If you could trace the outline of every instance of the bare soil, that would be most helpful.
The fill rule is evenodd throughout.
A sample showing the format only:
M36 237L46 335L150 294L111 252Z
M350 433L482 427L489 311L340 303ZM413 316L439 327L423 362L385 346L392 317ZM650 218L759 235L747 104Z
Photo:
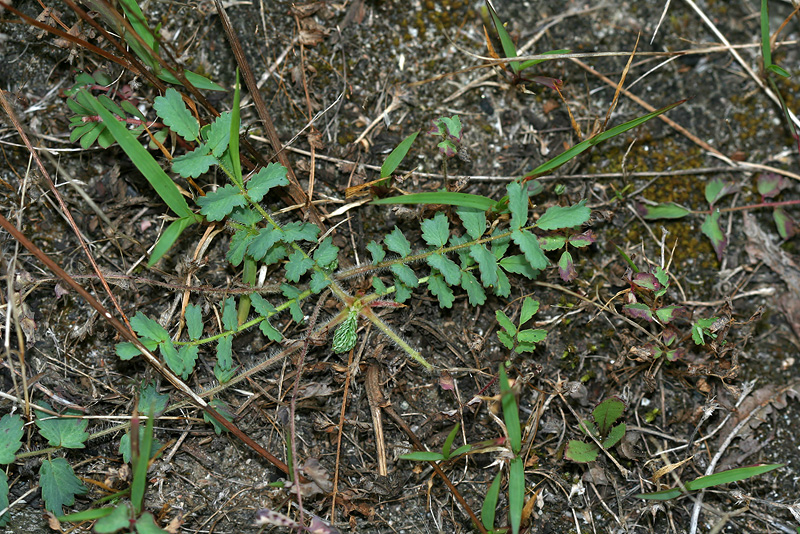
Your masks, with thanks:
M456 446L504 436L492 411L499 365L511 358L526 443L526 532L689 532L694 507L701 507L697 532L798 532L798 518L790 509L797 498L797 350L800 334L797 237L781 242L768 209L724 213L722 227L729 241L721 260L700 230L703 216L645 222L635 208L644 199L705 210L704 185L718 177L741 188L717 207L757 204L758 169L736 165L742 161L798 173L797 150L781 112L686 2L673 2L653 39L663 2L495 2L518 45L531 42L530 53L565 48L577 53L620 52L609 56L553 60L534 67L534 74L559 78L568 107L553 90L531 83L516 86L498 69L484 66L487 55L478 1L325 1L307 17L292 15L289 1L263 0L225 5L283 142L303 186L314 172L313 198L324 215L348 204L345 188L377 179L384 158L404 137L443 115L459 114L465 130L462 153L447 163L452 182L468 192L500 199L507 183L578 142L573 120L586 136L602 127L630 53L639 41L624 87L654 108L689 99L667 115L705 146L657 119L590 150L540 181L537 211L588 199L596 244L574 252L579 279L565 283L554 268L533 281L515 277L510 299L491 298L476 308L460 293L451 309L442 309L428 290L417 291L405 307L380 313L440 371L428 374L373 329L362 328L352 362L333 354L328 343L313 346L305 360L296 423L299 460L328 490L303 499L303 507L344 531L371 533L477 532L452 494L427 466L398 459L412 448L409 438L383 415L388 476L378 476L376 437L365 381L367 366L378 365L384 397L430 450L439 450L453 425L462 423ZM29 136L56 157L46 161L76 222L105 272L134 276L114 283L114 292L126 313L144 312L174 330L183 294L148 282L181 283L203 228L189 231L155 269L144 268L148 248L157 240L167 209L119 148L83 150L69 142L68 109L60 92L72 85L76 71L103 69L123 83L142 81L84 50L60 48L51 35L38 35L5 11L0 22L0 78ZM5 367L0 370L3 392L18 398L7 362L17 368L22 347L34 399L64 398L97 416L130 415L140 383L158 377L143 361L121 362L114 353L117 336L78 295L64 290L42 266L2 232L3 305L12 293L23 311L19 337L12 321L4 319ZM168 446L152 466L146 504L162 526L178 523L181 532L256 533L255 512L264 507L288 512L289 492L269 485L284 476L229 433L217 436L195 408L157 423L156 437ZM27 170L29 157L8 120L1 133L0 210L72 275L92 272L47 186ZM142 8L186 66L232 88L236 64L212 3L145 2ZM274 455L287 459L288 407L296 362L288 360L221 396L236 412L235 424ZM624 317L627 266L620 249L641 267L667 264L672 280L665 299L688 312L677 324L683 356L673 362L647 354L646 345L657 326ZM367 243L398 227L422 249L419 224L432 211L361 204L327 220L347 266L368 260ZM625 399L627 432L622 444L592 463L578 464L563 459L568 439L584 439L577 421L611 395ZM702 9L754 71L760 72L758 1L707 2ZM48 527L37 485L38 459L8 465L12 501L25 494L25 503L12 507L8 532L70 531L68 524ZM761 477L654 504L634 496L655 489L656 472L668 488L703 475L713 460L717 471L761 463L786 465ZM130 482L117 448L121 433L90 441L85 449L63 452L81 478L119 489ZM548 330L547 340L531 355L512 355L497 341L496 309L516 318L524 295L542 302L534 323ZM449 464L445 470L476 513L505 456L498 449ZM421 135L402 167L409 175L398 187L407 192L433 191L446 186L434 138ZM242 275L225 261L229 238L222 234L213 243L193 278L199 286L230 287ZM234 356L245 369L275 350L258 332L235 339ZM248 97L244 97L243 131L268 159L274 155ZM723 318L713 342L696 346L690 335L692 321L713 316ZM609 118L609 128L648 112L624 93ZM214 353L208 351L188 383L198 391L211 383ZM792 43L773 50L774 61L797 76L798 48ZM772 31L792 12L788 2L770 2ZM790 109L796 109L797 81L776 81ZM107 491L92 484L73 509L83 510ZM81 188L113 222L109 228L87 204L75 190ZM208 95L218 109L229 109L233 91ZM792 19L777 40L795 43L798 19ZM157 93L141 82L135 90L147 108ZM38 3L22 1L14 5L35 19L42 11ZM47 447L32 431L20 453ZM68 28L77 19L65 4L54 4ZM777 200L797 200L799 188L792 180ZM196 302L216 307L218 295L193 292ZM498 527L507 524L505 490L498 505ZM304 330L285 321L286 338L301 339ZM105 295L95 278L78 278L97 295ZM201 187L224 182L224 176L205 175ZM5 395L0 401L0 416L15 406ZM176 402L183 398L164 383L159 388ZM340 304L327 300L322 314L335 314ZM91 419L90 433L113 424ZM337 476L335 517L330 487ZM731 164L710 153L709 147L734 160ZM277 197L270 208L288 207Z

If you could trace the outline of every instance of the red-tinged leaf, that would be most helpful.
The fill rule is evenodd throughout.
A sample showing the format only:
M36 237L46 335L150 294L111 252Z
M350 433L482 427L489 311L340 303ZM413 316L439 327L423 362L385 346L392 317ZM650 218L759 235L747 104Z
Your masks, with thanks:
M727 238L719 226L719 220L721 213L716 210L713 214L707 215L701 227L701 232L709 238L716 253L718 260L722 261L723 254L728 242Z
M577 277L577 273L574 267L574 263L571 255L568 251L564 251L559 259L558 266L559 274L563 281L568 282L572 281Z
M673 328L669 327L664 329L661 333L661 341L665 344L663 345L669 346L676 341L678 337L678 332Z
M668 361L674 361L683 357L686 352L685 348L678 348L676 349L670 350L665 353L665 356Z
M582 248L590 245L596 242L596 237L592 231L593 230L588 230L580 234L570 236L568 240L571 245L578 248Z
M660 322L667 324L676 318L676 312L683 309L681 306L675 305L671 305L669 306L663 307L656 310L656 315Z
M768 198L772 198L776 196L784 189L790 185L790 182L785 178L774 173L765 173L760 175L757 180L757 188L759 193L764 199Z
M627 304L623 307L623 311L630 316L634 318L641 318L646 320L649 322L653 322L653 317L652 312L648 306L642 303L635 303L631 304Z
M651 291L657 291L663 288L663 287L654 274L646 272L634 273L630 281L637 287Z
M705 185L705 196L708 203L713 206L718 201L725 196L737 190L739 188L733 182L726 182L719 178L714 178Z
M773 218L775 222L777 230L782 239L786 240L793 236L797 233L797 226L795 221L790 217L786 213L781 207L778 207L773 210Z

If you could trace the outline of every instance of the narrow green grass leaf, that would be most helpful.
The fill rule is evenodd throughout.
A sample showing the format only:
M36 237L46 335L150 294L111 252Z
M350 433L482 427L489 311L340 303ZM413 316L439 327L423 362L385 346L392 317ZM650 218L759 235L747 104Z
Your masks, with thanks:
M718 485L744 480L773 470L784 466L784 464L765 464L741 468L736 468L705 476L700 477L685 484L687 490L694 491ZM635 495L636 498L651 500L669 500L683 495L683 490L679 487L650 493L644 493Z
M506 58L512 58L517 57L516 47L510 35L505 28L492 6L487 1L486 5L499 38ZM512 70L516 73L521 70L520 62L515 61L510 63Z
M236 184L240 186L243 184L242 179L241 163L240 159L239 144L240 114L240 94L239 71L237 66L236 73L236 78L233 103L231 113L230 135L228 148L231 158L233 177Z
M381 168L381 178L387 178L395 171L407 154L411 146L420 132L416 132L406 137L389 155L388 155Z
M402 455L398 458L413 461L439 461L444 459L443 455L437 452L423 451L417 451Z
M148 260L147 267L151 267L157 263L168 251L186 228L195 222L194 217L183 217L176 220L172 221L157 241Z
M418 193L374 200L370 203L375 205L398 204L421 204L425 205L436 204L451 205L469 208L473 208L485 211L494 207L497 202L490 198L482 196L463 193L445 192L431 192L429 193Z
M663 204L653 205L637 204L636 209L639 214L646 220L667 219L677 219L682 218L690 214L691 211L675 203L661 203Z
M457 435L460 427L460 423L457 423L448 435L443 445L442 451L445 459L449 459L452 447L453 442Z
M44 459L39 471L40 477L39 485L42 489L42 496L47 510L56 515L62 515L64 506L70 506L74 504L76 495L86 494L88 490L75 474L72 468L64 458Z
M163 96L159 96L155 98L153 106L157 113L162 119L163 123L181 137L188 141L194 141L198 138L200 131L199 123L187 108L180 93L176 90L172 88L168 88Z
M521 447L521 428L516 399L511 387L505 370L505 366L501 364L499 372L499 381L502 400L503 417L506 427L511 448L515 454L519 454Z
M511 524L513 534L518 534L521 526L523 506L524 506L525 482L524 465L522 457L514 457L509 464L509 487L508 491L509 499L509 520Z
M547 58L542 58L540 59L535 59L524 61L520 63L520 71L548 60ZM567 54L572 51L569 49L558 49L544 52L540 53L543 55L548 55Z
M105 125L134 164L150 183L165 203L180 217L197 218L189 208L185 199L181 194L177 187L152 156L128 131L126 127L122 124L92 96L84 90L80 91L97 114L102 118Z
M102 508L91 509L75 513L59 516L56 518L62 522L72 522L93 521L107 516L117 509L117 507L104 507ZM95 524L95 532L100 532ZM116 530L119 530L124 527L121 527Z
M498 503L502 479L502 471L499 471L495 477L486 494L481 511L481 521L486 530L491 532L494 531L494 524L495 520L497 503Z
M666 112L687 101L684 99L632 120L619 125L575 145L569 149L525 174L526 178L534 177L553 170L574 158L591 147L636 127Z

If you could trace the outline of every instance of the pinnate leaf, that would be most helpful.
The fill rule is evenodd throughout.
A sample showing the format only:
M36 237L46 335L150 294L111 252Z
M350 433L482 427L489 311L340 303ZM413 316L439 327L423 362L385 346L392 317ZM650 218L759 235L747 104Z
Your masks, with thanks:
M516 229L512 233L512 240L519 246L523 253L531 268L541 271L545 269L550 264L542 251L537 239L530 231Z
M168 88L164 96L156 97L153 106L156 111L166 125L168 126L180 136L189 141L195 141L199 134L199 124L186 107L179 92L176 89Z
M272 247L276 243L282 239L284 234L281 230L270 226L265 228L260 229L258 234L250 243L248 247L248 254L256 260L260 260L264 258L267 253Z
M449 225L446 214L439 212L431 219L424 220L421 224L422 234L422 238L431 246L438 248L443 247L447 242L449 238Z
M467 293L470 304L474 306L484 305L486 299L485 292L478 281L472 273L468 271L463 271L461 277L461 286Z
M372 256L372 260L373 264L377 264L381 262L384 258L386 253L382 246L373 240L369 242L366 248L370 252Z
M507 192L509 200L508 208L511 214L511 228L518 230L526 224L528 217L528 198L527 193L520 182L514 181L507 184Z
M85 494L88 490L77 477L68 462L64 458L44 459L39 471L42 494L46 509L56 515L61 515L63 506L73 506L75 495Z
M568 207L556 206L550 206L537 222L536 226L543 230L555 230L580 226L588 221L591 213L590 209L585 205L587 200L582 200L577 204Z
M236 207L243 206L246 204L246 200L237 187L230 184L197 198L196 203L201 206L200 212L204 215L211 221L221 221Z
M457 264L446 256L437 253L426 257L426 262L432 267L440 271L448 285L455 285L460 282L461 274L461 270Z
M130 320L131 326L140 337L153 340L158 342L162 342L169 339L169 334L161 325L154 320L148 317L139 310Z
M289 258L289 260L286 265L286 279L292 282L298 282L300 279L314 264L313 260L305 255L299 250L295 250L293 254Z
M190 339L194 341L198 339L202 334L203 329L202 316L202 312L200 306L194 304L190 304L186 306L185 314L185 318Z
M481 275L481 281L484 287L490 287L497 283L497 261L495 256L482 244L477 244L470 247L469 254L478 264Z
M0 464L9 464L15 461L15 453L22 445L21 441L23 434L23 422L20 416L15 414L5 414L0 421Z
M419 281L414 272L410 267L404 264L395 264L390 267L390 269L401 282L407 286L413 288L418 287Z
M288 185L287 170L283 165L276 163L271 163L258 171L247 183L247 188L249 196L256 202L260 202L272 187L284 186Z
M437 297L441 308L451 308L454 301L454 294L441 275L433 275L429 278L428 287L431 293L432 294Z
M408 240L396 226L393 231L385 237L384 241L387 248L403 257L408 256L411 252L411 246Z
M313 255L313 259L319 267L327 268L335 263L338 258L339 248L332 244L332 237L328 236L319 245Z
M539 310L540 303L536 300L530 297L526 297L523 302L520 317L520 325L522 325L529 321Z
M217 158L209 154L207 149L204 145L200 145L194 151L175 157L172 161L172 171L184 177L196 178L207 172L211 166L218 162Z
M462 221L464 227L471 238L476 240L480 238L486 230L487 226L485 211L473 208L466 208L462 207L456 211Z
M283 236L282 240L287 243L298 241L302 241L315 242L320 230L314 223L296 221L284 225L282 229L283 233Z
M231 112L228 111L223 113L210 124L202 128L201 132L206 139L206 143L207 148L215 158L221 158L228 146L230 138L231 118Z

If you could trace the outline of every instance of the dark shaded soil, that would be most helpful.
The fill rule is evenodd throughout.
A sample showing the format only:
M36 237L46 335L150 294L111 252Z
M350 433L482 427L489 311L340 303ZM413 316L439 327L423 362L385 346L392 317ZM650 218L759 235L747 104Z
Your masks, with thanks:
M634 209L644 199L708 210L703 188L716 177L740 188L716 205L724 208L760 202L757 169L729 166L658 119L589 150L541 181L536 210L588 200L596 244L574 251L578 279L566 284L552 268L535 281L514 277L510 299L492 297L476 308L460 293L451 309L442 309L427 290L418 290L404 308L386 311L383 318L442 372L428 374L373 329L362 328L352 364L331 352L329 343L312 347L305 362L295 428L301 463L319 462L322 479L339 479L335 518L329 493L305 497L303 508L333 522L343 532L476 532L446 486L426 466L398 459L412 448L409 437L384 417L388 477L378 476L376 438L364 379L368 365L379 365L384 396L429 450L439 450L453 425L462 423L456 446L504 436L494 416L497 367L511 359L526 443L526 532L688 532L695 500L688 497L653 505L633 495L657 489L651 479L665 464L676 467L660 479L668 488L701 476L713 460L717 471L759 463L784 463L785 467L744 482L710 489L704 494L698 532L797 532L798 522L787 507L797 501L796 400L798 333L797 238L781 242L768 209L723 214L727 246L720 260L701 230L703 216L645 222ZM458 114L465 127L462 156L448 161L448 172L463 191L500 199L507 183L578 142L569 113L585 135L603 125L615 88L567 58L539 64L535 74L561 79L567 107L553 90L529 83L525 92L483 64L486 48L477 5L461 0L327 3L304 20L290 14L291 2L266 0L227 7L283 142L298 137L287 150L303 186L310 177L309 132L316 139L313 198L324 215L346 205L345 188L377 179L385 156L410 132L428 129L432 119ZM496 5L520 45L540 35L531 51L622 52L619 56L580 59L617 83L640 32L641 39L625 83L632 93L657 108L687 97L668 117L729 158L797 173L797 150L778 108L724 49L707 50L718 41L686 2L673 3L651 46L649 42L664 6L659 2L622 2L585 7L581 2L545 2ZM4 12L0 80L35 145L57 150L59 185L71 176L113 223L103 223L72 186L59 189L104 271L138 277L113 287L124 311L160 319L174 333L183 293L150 284L144 278L178 285L193 268L195 284L230 288L242 275L225 261L229 237L217 236L199 266L189 264L203 229L188 232L156 269L145 269L147 250L158 238L166 208L118 148L82 150L69 142L68 109L59 91L71 86L76 70L102 68L130 84L132 75L81 50L72 57L49 36L39 37ZM2 273L16 278L10 292L23 300L32 323L23 321L27 375L46 389L31 392L35 400L60 396L96 415L130 415L139 385L157 374L142 361L120 362L113 350L119 339L76 294L63 291L34 258L21 251L10 274L16 243L2 233ZM164 525L179 517L185 532L257 532L255 513L264 507L287 512L289 492L268 485L283 476L234 437L215 434L199 410L187 408L157 423L156 437L168 446L152 467L146 505ZM73 275L91 270L46 186L33 175L22 192L28 157L8 120L2 130L4 164L0 166L0 207L5 218L20 222L23 232ZM189 68L231 88L236 64L212 4L152 3L144 8ZM235 424L264 447L285 460L294 361L287 361L220 395L236 412ZM646 344L661 328L624 315L627 265L622 250L640 267L663 265L673 277L663 303L683 305L686 315L675 323L682 355L676 362L653 357ZM421 249L419 222L433 211L362 204L328 220L345 267L369 260L366 244L398 227ZM609 452L629 473L626 477L606 455L587 465L566 461L563 448L569 439L584 439L577 421L611 395L626 400L627 437ZM706 13L757 72L760 64L757 2L708 2ZM118 450L119 432L65 453L79 476L120 489L127 484ZM524 295L542 302L534 322L549 335L533 354L512 355L497 341L496 309L516 319ZM454 462L446 471L478 514L489 486L506 457L500 448ZM445 186L435 140L422 135L401 168L414 172L398 187L407 192L434 191ZM46 531L42 502L35 491L11 511L10 532ZM236 362L250 368L275 349L257 332L236 337ZM37 457L8 466L12 502L37 484ZM248 97L244 97L243 130L267 159L274 155ZM693 320L722 317L714 341L700 347L690 338ZM623 94L609 120L610 127L648 112ZM212 384L214 353L209 350L188 382L196 391ZM797 75L797 48L777 47L773 61ZM773 32L792 10L786 3L770 4ZM796 109L797 82L777 81L790 109ZM75 511L106 494L100 486L92 485ZM218 307L217 294L194 292L192 302ZM18 397L7 366L1 370L3 392ZM776 200L797 200L799 187L792 181ZM230 109L231 92L209 97L219 109ZM285 337L299 339L305 331L284 319ZM33 431L21 452L47 447ZM17 8L35 18L42 10L33 2L19 2ZM505 489L498 505L498 527L507 523ZM19 342L12 323L10 359L18 363ZM226 178L209 174L198 179L204 189ZM147 104L157 95L143 84L136 93ZM796 20L791 21L779 40L797 38ZM339 312L332 298L321 306L325 317ZM56 5L68 26L76 20L65 5ZM673 60L651 53L691 50ZM79 281L104 295L94 278ZM346 403L340 447L338 437L343 399ZM287 204L276 196L269 207L282 210ZM91 421L90 433L113 424ZM3 396L0 415L14 406ZM182 400L165 382L160 390ZM308 40L300 49L298 25ZM449 375L456 389L441 387Z

